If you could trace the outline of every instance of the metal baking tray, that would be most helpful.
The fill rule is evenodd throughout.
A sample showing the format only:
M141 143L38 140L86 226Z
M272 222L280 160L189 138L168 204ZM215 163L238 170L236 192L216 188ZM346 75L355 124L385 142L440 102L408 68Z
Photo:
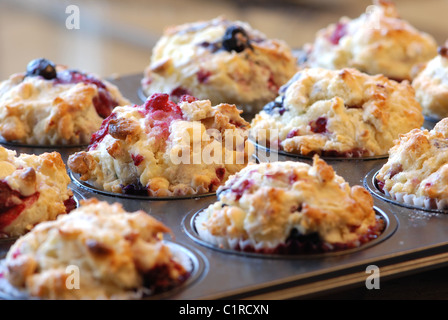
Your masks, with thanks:
M276 299L311 298L346 288L357 286L364 286L369 275L366 271L368 266L378 266L382 280L404 276L448 265L448 214L433 212L405 207L383 199L373 192L375 209L385 218L387 227L383 235L373 242L357 249L325 254L288 256L265 255L226 251L211 247L197 239L192 221L196 213L216 201L216 195L175 199L129 198L97 191L79 183L72 174L73 182L71 186L80 197L87 198L93 197L110 202L120 202L127 211L144 210L171 228L174 236L169 240L179 244L194 256L198 267L196 276L187 286L164 296L163 299L185 299L189 300L212 299ZM324 159L351 185L358 184L368 187L368 176L388 160L386 156L368 159ZM111 79L133 103L141 104L140 80L142 76L134 74ZM55 150L60 152L65 162L71 153L76 152L77 148L38 148L19 146L18 152L39 153ZM283 154L278 154L278 161L303 161L311 164L312 158ZM0 255L5 254L10 244L4 243L0 245ZM252 115L242 115L251 120ZM11 145L7 145L11 149L16 149ZM261 161L268 161L261 157Z

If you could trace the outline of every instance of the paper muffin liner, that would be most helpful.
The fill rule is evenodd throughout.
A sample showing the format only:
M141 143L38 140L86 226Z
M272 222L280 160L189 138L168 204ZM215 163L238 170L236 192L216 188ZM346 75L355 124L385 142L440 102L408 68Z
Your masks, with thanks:
M195 220L195 226L199 237L203 240L219 248L227 250L252 251L261 252L271 252L278 248L279 244L280 245L284 243L281 241L260 241L258 242L252 239L245 239L231 238L220 236L215 236L210 233L207 229L201 228L201 224L206 220L206 215L205 210L198 214Z
M438 199L430 198L423 196L417 196L413 194L410 194L402 192L392 192L383 189L382 191L385 195L394 200L405 205L414 206L412 207L417 207L428 210L437 210L446 211L448 208L448 199Z
M310 249L308 241L292 244L290 248L288 244L284 240L261 241L257 241L253 239L230 238L223 236L214 236L206 229L201 226L207 219L207 214L206 210L202 210L195 215L193 223L198 237L203 241L219 249L243 253L254 253L262 255L271 254L283 256L294 255L309 256L330 253L340 253L352 249L361 249L363 245L373 241L383 234L387 227L387 223L382 216L376 213L377 218L377 222L375 226L371 228L371 231L362 236L358 239L347 243L330 243L322 241L317 243Z

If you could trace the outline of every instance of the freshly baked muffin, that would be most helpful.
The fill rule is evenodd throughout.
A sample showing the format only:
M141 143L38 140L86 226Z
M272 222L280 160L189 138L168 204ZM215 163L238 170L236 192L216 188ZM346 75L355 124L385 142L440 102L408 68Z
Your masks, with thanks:
M373 207L373 199L369 192L361 186L350 187L346 181L335 173L332 168L315 154L312 165L292 161L251 164L230 178L218 191L218 201L199 213L194 222L198 236L205 241L224 249L281 254L316 253L327 252L355 248L379 236L384 228L384 221L377 216Z
M71 181L66 171L66 167L59 153L45 153L40 156L23 154L17 157L16 152L0 147L0 238L20 236L32 229L34 225L42 221L53 220L59 215L70 212L76 204L72 192L68 187Z
M150 294L162 292L182 284L190 275L189 267L181 257L176 257L162 238L163 233L170 232L170 229L143 211L131 213L125 211L119 203L111 204L93 199L82 201L81 206L68 215L61 217L54 221L39 224L31 232L20 238L10 249L4 262L6 271L3 276L14 288L32 298L49 299L116 299L137 298Z
M438 52L439 54L425 65L415 78L412 83L415 90L416 98L422 106L424 115L434 119L439 119L439 120L448 116L448 41L444 46L440 47Z
M375 0L373 5L369 6L364 14L355 19L344 17L336 24L332 24L318 32L313 43L305 46L309 52L307 63L309 67L322 67L331 69L354 68L369 74L381 74L398 81L411 80L413 67L417 64L431 60L437 53L437 44L434 38L428 34L418 30L406 21L400 18L393 3L385 0Z
M154 94L141 106L125 106L115 108L111 116L104 121L99 131L94 134L88 150L76 153L68 158L68 166L73 172L81 175L80 179L88 182L93 186L102 190L118 193L157 196L179 196L214 192L229 176L247 165L252 150L247 140L249 124L240 116L241 112L234 105L224 104L212 106L210 100L197 100L190 96L184 96L179 104L170 101L168 94Z
M69 69L65 66L57 65L45 59L37 59L29 62L26 73L19 73L11 75L9 79L0 83L0 137L9 142L16 142L26 144L51 145L88 144L92 133L99 129L103 119L107 117L115 106L129 104L128 100L122 96L117 87L105 80L101 80L94 75L76 70Z
M296 60L287 44L280 40L269 39L263 34L246 23L239 21L231 21L221 17L207 21L203 21L185 24L168 28L154 48L149 66L145 70L142 87L147 96L157 93L169 93L173 102L186 93L200 99L209 99L213 104L224 103L235 104L246 111L256 111L275 97L280 86L287 82L297 70Z
M406 134L401 135L389 152L389 158L386 164L381 168L376 176L376 184L381 191L398 201L403 203L417 206L428 209L448 209L448 117L435 124L437 125L431 130L415 129Z
M325 156L357 157L386 155L393 142L400 134L422 126L424 121L420 105L415 99L413 87L406 81L399 83L381 75L371 76L354 69L331 70L320 68L307 68L298 72L287 85L283 86L276 100L268 104L252 121L251 133L258 142L272 148L303 155L319 154Z

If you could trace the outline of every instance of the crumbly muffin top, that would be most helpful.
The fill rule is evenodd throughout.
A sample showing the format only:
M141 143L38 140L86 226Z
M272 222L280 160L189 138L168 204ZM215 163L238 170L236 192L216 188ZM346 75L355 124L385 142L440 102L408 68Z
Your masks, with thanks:
M188 277L188 271L173 255L169 247L162 240L162 234L171 231L167 227L143 211L131 213L125 211L119 203L111 204L93 199L83 201L79 208L70 213L53 221L39 224L28 234L18 239L8 252L5 262L6 271L5 276L9 283L30 296L45 299L101 299L137 297L143 294L153 293L168 289L181 283ZM67 268L77 268L79 279L68 279L72 272L67 272ZM68 280L73 285L78 284L78 288L74 289L66 284Z
M448 199L448 119L446 118L436 124L432 130L415 129L406 134L400 136L396 143L389 151L389 158L386 164L381 168L376 177L378 184L381 189L393 194L402 193L434 199Z
M401 19L393 3L385 0L375 0L373 5L369 6L364 14L354 19L343 17L338 23L330 25L317 33L314 43L306 46L309 53L307 65L314 67L321 67L333 69L352 67L369 74L382 74L392 79L399 81L412 79L412 70L415 65L432 59L437 53L437 44L434 38L428 34L418 30L405 20Z
M292 161L251 164L230 178L218 191L218 201L206 208L195 224L199 234L206 232L214 238L249 240L255 243L265 242L270 247L261 249L274 249L292 240L313 236L323 243L350 246L377 227L377 222L372 197L367 190L360 186L350 187L343 178L335 174L334 169L316 155L312 165Z
M175 101L185 93L201 99L209 99L214 104L224 103L235 104L244 110L259 109L267 102L275 97L279 87L288 81L291 76L297 71L296 59L287 44L280 40L269 39L261 32L252 28L249 24L239 21L232 21L223 17L219 17L208 21L201 21L175 26L168 28L156 45L152 53L150 65L146 68L142 85L147 95L161 92L170 94L171 99Z
M58 215L68 213L74 207L73 193L68 187L71 181L66 171L66 167L59 153L45 153L39 156L24 154L16 157L16 152L0 147L0 235L11 237L21 235L27 232L40 222L55 219Z
M441 119L448 116L448 42L439 48L438 55L420 68L421 70L412 82L416 94L416 98L422 106L424 115L437 119Z
M249 125L240 115L240 111L234 105L224 104L212 106L210 100L198 100L189 96L184 96L179 104L170 101L167 94L155 94L142 106L125 106L114 109L112 115L104 121L100 130L94 134L88 150L77 153L69 157L68 166L72 171L81 175L81 179L103 190L121 193L157 196L175 196L213 192L232 174L247 165L251 151L247 138Z
M113 108L119 105L129 104L128 100L122 96L117 87L105 80L101 80L92 74L70 69L65 66L57 65L54 69L54 73L50 80L40 75L31 75L27 73L19 73L11 75L10 78L0 83L0 137L7 141L28 144L55 145L78 144L88 144L91 134L99 128L103 119L109 115Z
M371 76L354 69L331 70L320 68L307 68L298 72L281 90L276 100L266 105L263 111L257 114L251 125L251 132L260 143L292 153L307 155L315 153L328 156L343 156L352 157L385 155L399 134L421 127L424 121L421 111L421 107L415 98L412 86L406 82L399 83L381 75Z

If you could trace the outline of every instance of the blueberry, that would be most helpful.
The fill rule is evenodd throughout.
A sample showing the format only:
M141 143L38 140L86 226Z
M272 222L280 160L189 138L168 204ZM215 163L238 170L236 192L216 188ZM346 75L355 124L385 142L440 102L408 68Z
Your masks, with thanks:
M55 79L57 75L56 69L54 63L48 60L43 58L39 58L39 59L32 60L27 66L27 70L26 75L29 76L40 76L48 80Z
M130 195L143 196L148 196L148 192L147 188L140 183L140 181L137 181L137 182L129 184L125 186L122 185L122 189L124 194Z
M284 112L287 111L283 104L284 97L282 96L283 97L279 97L275 100L265 105L263 109L267 114L271 114L275 112L273 111L277 111L280 115L283 115Z
M249 37L244 29L238 26L229 26L226 30L225 34L222 41L222 46L225 50L230 52L234 51L238 53L243 51L247 48L252 48L250 42Z

